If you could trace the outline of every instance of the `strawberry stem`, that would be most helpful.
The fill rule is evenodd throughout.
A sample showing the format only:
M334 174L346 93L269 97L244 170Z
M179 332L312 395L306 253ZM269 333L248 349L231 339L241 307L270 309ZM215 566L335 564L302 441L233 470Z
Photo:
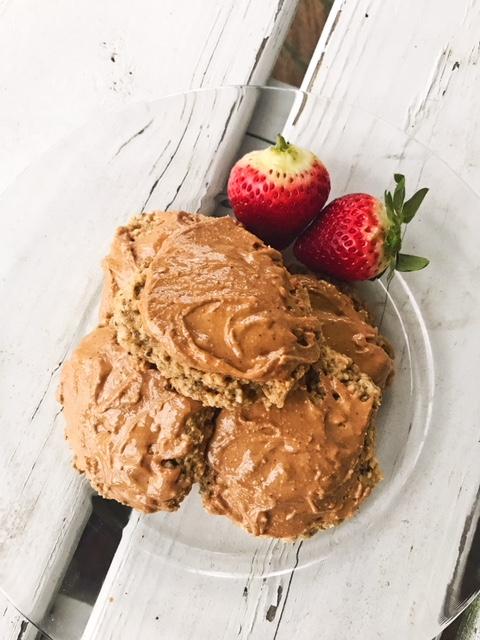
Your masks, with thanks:
M276 144L274 147L275 150L282 151L287 151L290 145L289 144L281 134L277 134L276 139Z

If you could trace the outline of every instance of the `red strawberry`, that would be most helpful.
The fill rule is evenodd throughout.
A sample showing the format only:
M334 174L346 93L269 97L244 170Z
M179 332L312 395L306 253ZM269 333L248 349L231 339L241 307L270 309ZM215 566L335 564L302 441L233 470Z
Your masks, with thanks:
M364 280L378 278L388 268L390 278L395 269L402 271L415 271L426 267L429 261L424 258L400 253L403 231L401 226L412 220L429 189L421 189L405 202L405 177L395 173L396 187L393 196L389 191L385 191L385 203L368 194L359 193L343 196L331 202L313 223L297 240L294 246L294 252L298 260L314 271L320 271L344 280Z
M311 152L286 142L282 136L278 134L276 145L263 150L250 152L241 158L232 169L228 183L228 195L236 217L248 229L268 243L280 249L289 245L293 240L322 209L330 193L330 178L327 170L318 158Z

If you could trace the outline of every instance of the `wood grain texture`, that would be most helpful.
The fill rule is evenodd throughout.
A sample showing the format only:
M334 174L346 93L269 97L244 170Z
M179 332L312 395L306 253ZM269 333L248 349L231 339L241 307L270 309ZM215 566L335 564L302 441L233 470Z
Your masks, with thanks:
M295 17L293 21L272 73L273 77L292 86L300 87L312 56L314 52L325 23L331 3L329 0L300 0Z
M133 213L156 204L155 186L161 180L172 207L180 196L185 201L182 187L199 194L198 181L217 188L214 178L223 150L231 154L241 137L241 116L232 112L231 103L203 104L194 117L205 119L204 137L190 141L188 123L196 107L186 101L182 117L151 123L151 114L139 107L137 116L113 129L108 118L93 131L84 128L84 139L73 158L68 146L60 146L33 173L28 171L2 201L5 249L0 260L3 294L1 359L2 383L2 463L0 467L0 577L18 607L40 621L45 615L89 512L89 489L73 471L63 440L62 420L55 397L61 363L76 342L94 323L100 281L99 260L106 250L113 229ZM18 57L17 78L24 72L22 85L5 69L2 87L8 97L1 105L9 117L0 119L6 125L6 153L15 147L16 159L9 158L9 170L22 165L38 151L101 106L110 108L138 98L153 97L183 87L262 81L268 75L296 4L266 1L253 13L249 2L212 2L205 6L184 3L145 3L143 14L126 2L95 4L86 13L73 3L46 3L39 12L30 12L31 4L19 0L3 7L1 46L4 59ZM155 135L155 125L171 127L171 149L152 147L152 157L137 157L142 179L126 192L118 178L126 171L131 180L138 136ZM99 197L93 210L85 183L91 170L104 169L105 198ZM175 169L174 157L184 158L195 143L205 163ZM62 195L62 180L80 187L72 201ZM32 111L25 90L29 82L28 96L38 91L40 115ZM67 282L55 265L64 263L67 253L71 271ZM0 625L0 636L10 629L11 619L4 615ZM43 134L37 148L31 130L38 126ZM151 64L153 50L162 64ZM91 153L101 139L101 154ZM9 286L14 268L16 288ZM35 46L36 42L49 41L49 47ZM227 145L225 136L229 125L232 132ZM79 76L66 71L74 64ZM162 24L163 37L158 40L158 25ZM59 30L60 15L66 20ZM241 42L242 56L236 55ZM58 118L60 110L67 121Z
M447 254L469 255L463 264L461 257L453 270L432 267L432 282L427 286L416 280L414 290L436 347L438 385L451 385L433 424L428 456L421 457L417 485L408 487L388 522L354 547L345 546L342 561L329 563L312 573L295 574L277 638L299 637L298 619L307 620L311 638L314 627L324 626L329 637L388 638L424 638L436 632L431 621L454 614L472 588L466 588L465 564L474 562L474 540L478 533L478 471L480 459L478 431L479 400L474 390L462 380L463 372L473 369L478 358L478 342L465 340L470 314L478 315L479 299L467 292L452 305L443 294L456 281L461 287L478 269L473 246L464 254L462 244L476 227L474 199L468 205L432 176L432 189L445 194L438 207L451 213L441 222L440 214L430 221L431 234L445 232L449 238L437 253L439 261L448 261ZM417 136L451 164L479 192L480 184L478 156L478 99L479 73L477 64L480 15L478 3L466 2L335 2L302 88L323 97L332 96L336 102L314 113L302 110L301 103L290 119L290 133L322 154L322 139L325 144L349 126L338 113L338 103L357 104ZM388 140L378 140L379 156L384 145L385 165L397 157L398 166L410 167L414 177L422 174L422 162L413 157L409 166L410 145L392 149ZM336 166L337 192L371 182L371 176L361 176ZM316 587L317 605L304 596L313 583ZM418 245L430 239L419 229ZM451 309L462 310L452 316ZM365 136L373 134L366 127ZM350 157L356 150L347 149Z
M318 638L320 633L332 640L353 636L362 639L425 638L424 617L444 610L446 586L455 584L455 567L462 567L474 535L475 515L473 508L478 482L478 435L470 425L478 425L478 415L462 410L460 425L454 396L478 398L470 376L446 398L437 422L451 420L449 432L432 433L431 460L422 459L419 484L408 489L386 523L363 537L359 546L342 548L341 561L295 572L304 549L299 545L290 549L291 574L263 581L252 577L240 580L216 580L184 572L165 562L152 572L152 559L139 557L138 521L131 519L85 635L89 640L135 638L141 628L143 638L236 638L249 639ZM475 50L478 27L478 5L471 2L360 2L337 2L311 68L307 86L321 95L333 95L341 101L357 102L402 126L406 126L428 141L470 179L478 175L475 155L477 128L475 99L478 82ZM434 293L417 297L432 326L434 340L444 352L438 370L440 374L454 368L471 370L474 342L465 343L462 329L472 321L456 310L478 309L474 283L472 296L454 298L445 317L435 318L442 299L442 281L454 277L463 282L462 264L452 270L444 269L434 281L426 274L424 288ZM108 212L109 220L99 233L102 239L95 251L100 253L109 234L107 228L144 201L159 174L152 173L152 183L142 183L134 194L118 193L123 209ZM324 133L340 135L345 121L336 122L335 111L315 114L326 123L323 131L312 126L311 114L301 114L295 125L299 136L317 132L311 144L319 144ZM454 229L467 229L467 222L458 221L459 207L447 185L438 185L438 194L445 194L446 207L439 206L436 231L447 234L454 219ZM133 127L130 136L112 141L112 157L122 147L119 159L126 171L134 154L135 135L151 121L147 118ZM465 53L458 65L443 63L442 52L446 42L454 43L453 51ZM33 461L47 430L31 442L26 433L23 440L28 459ZM38 389L42 393L55 364L38 376ZM39 471L41 479L52 460L45 452ZM351 184L348 172L341 173L339 190ZM54 501L54 477L44 499ZM478 265L472 259L470 277L478 277ZM162 192L153 188L154 202L161 203ZM17 208L28 204L28 196L13 203ZM470 216L470 202L461 202L466 215ZM435 250L435 237L427 239L429 250ZM88 296L93 295L93 288L81 289ZM98 259L90 252L85 259ZM456 144L468 138L469 145ZM466 439L457 437L466 430ZM19 484L26 479L19 473ZM43 413L36 420L46 420Z
M291 574L274 579L226 582L221 590L216 582L197 576L187 581L196 606L189 610L188 621L178 621L177 602L186 587L181 573L173 573L180 580L178 593L163 574L150 586L157 590L158 599L152 595L139 613L122 626L125 637L140 623L148 636L155 637L155 622L172 625L173 638L186 638L194 628L200 639L216 633L227 638L317 638L321 629L326 638L425 638L437 632L444 616L452 615L462 600L462 572L475 535L479 453L478 444L478 398L469 376L450 378L451 372L471 371L476 367L478 342L464 340L473 323L462 310L468 308L473 318L478 314L479 302L473 282L478 272L473 245L467 240L475 231L476 202L472 195L460 198L461 189L433 181L436 217L430 223L436 234L419 232L418 242L425 242L430 255L439 257L434 271L420 275L414 292L426 318L436 352L437 385L451 385L437 402L426 456L419 461L417 484L408 486L386 521L351 544L344 546L338 558L312 569L294 571L304 549L298 547L291 559ZM402 33L411 33L411 15L416 16L412 36L405 41L391 37L392 8L379 3L346 3L337 3L319 47L316 63L326 64L333 95L341 101L367 103L372 92L378 96L367 108L390 120L400 104L400 114L408 115L408 107L431 86L428 70L437 69L438 31L448 33L466 49L474 46L476 9L472 4L456 7L427 3L395 4L393 14ZM292 113L287 131L321 153L324 137L341 140L349 121L339 116L339 110L323 108L314 112ZM465 106L456 92L448 99L448 90L440 101L427 98L428 116L420 108L422 131L437 129L433 124L451 112L461 119L464 108L473 133L477 126L471 112L473 101L466 101ZM404 165L416 176L420 176L428 154L416 155L412 145L392 150L388 138L378 140L380 157L384 152L385 166L379 167L378 175ZM361 158L361 148L344 152L348 159L339 158L335 171L337 192L364 184L381 188L376 178L350 166L351 156ZM448 236L455 247L460 241L449 234L450 225L461 230L469 251L466 264L442 263L444 256L435 238ZM434 149L447 153L454 147L457 123L445 121L446 130L440 126L430 141ZM90 622L110 634L116 611L113 607L110 615ZM465 283L468 278L471 285L447 298L445 281ZM126 569L116 565L116 581L109 585L119 596ZM328 96L322 75L311 72L320 84L311 83L309 89ZM386 75L401 60L402 84ZM378 16L363 39L360 35L363 21ZM220 603L214 617L206 614L213 602ZM420 57L415 58L415 38L422 44ZM420 16L436 14L435 25ZM373 75L383 71L382 82L376 83ZM467 76L476 71L474 63L466 72ZM375 133L366 129L365 136Z
M168 94L193 88L250 82L260 84L267 79L296 8L296 0L268 0L260 2L254 0L194 2L187 0L141 0L134 6L127 0L107 0L98 4L90 0L85 7L74 0L44 0L41 12L33 0L10 0L0 5L0 57L4 62L1 67L0 100L0 192L27 165L73 129L97 115L138 100L152 100Z
M262 599L252 612L248 606L253 593L261 593L262 581L251 576L238 580L213 579L209 576L192 573L173 563L171 557L171 540L160 536L149 539L149 527L144 518L134 515L127 526L84 634L83 639L131 638L136 629L142 629L142 638L152 638L167 627L171 638L205 637L218 631L226 637L246 637L255 624L257 616L261 615ZM179 148L176 164L172 170L172 187L176 175L181 177L177 203L194 210L205 204L225 183L238 138L233 135L237 127L233 126L229 136L225 141L225 154L218 154L214 139L209 151L199 147L195 140L198 130L198 119L189 122L190 132L184 135L193 135L193 139L181 139L187 152L182 168L182 155ZM289 111L273 98L260 106L250 127L254 136L261 132L269 138L280 129ZM200 170L209 164L204 160L215 151L216 161L210 178L191 183L183 195L184 185L182 178L191 164ZM170 201L168 176L164 174L154 193L154 206L162 207ZM264 557L252 558L251 573L259 573L276 554L276 546L272 544ZM276 593L268 596L268 607L274 602L280 582L274 580L268 584ZM258 139L247 137L239 154L258 144ZM296 545L284 551L295 563ZM247 106L246 113L250 113L251 96L242 103L242 111ZM203 104L198 110L199 118L210 112ZM130 165L136 149L131 149L125 165ZM209 121L218 123L223 121L209 115ZM180 614L187 605L188 615ZM196 180L193 172L188 180ZM219 531L218 546L222 545ZM229 109L225 106L225 118ZM212 611L212 603L217 603Z
M480 191L480 163L478 159L480 144L480 129L477 106L480 71L480 4L471 0L446 1L424 0L403 2L399 0L384 2L380 0L337 0L332 9L301 88L319 95L358 105L398 126L425 143L444 158L474 188Z
M260 621L259 617L265 615L265 611L277 602L279 581L275 580L264 582L260 579L216 579L208 576L191 573L184 568L172 565L168 558L168 549L158 548L158 554L145 552L145 530L141 526L138 516L133 516L125 532L121 543L82 639L89 640L100 638L106 640L133 638L136 630L141 629L143 638L154 638L163 633L171 639L196 638L248 638ZM262 568L252 557L252 572ZM295 552L294 546L291 551L294 564ZM159 538L156 543L162 544Z
M43 640L43 636L40 637L36 628L15 609L2 593L0 593L0 628L2 631L2 640Z

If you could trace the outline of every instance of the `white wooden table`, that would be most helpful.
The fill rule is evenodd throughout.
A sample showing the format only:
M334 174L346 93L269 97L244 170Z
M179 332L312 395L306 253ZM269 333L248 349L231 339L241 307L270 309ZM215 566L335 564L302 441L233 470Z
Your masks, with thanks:
M266 580L214 580L166 566L161 575L152 575L147 563L138 562L134 519L128 524L84 633L83 640L247 638L300 638L417 640L419 601L441 608L461 550L471 542L478 515L474 507L478 500L480 455L478 446L464 452L453 437L436 444L436 468L442 470L432 482L428 461L424 461L425 482L407 491L388 524L375 534L375 554L366 539L361 550L346 547L344 564L295 572L296 556L293 552L291 573ZM189 2L185 0L143 0L134 7L127 0L99 2L0 0L0 187L5 187L23 168L71 130L100 112L194 87L266 82L295 10L295 1L279 0ZM303 84L307 91L357 104L416 135L443 157L480 193L480 132L478 110L480 83L480 4L469 0L336 0ZM0 477L0 571L15 575L37 618L47 612L90 512L89 492L67 465L53 465L63 444L53 391L58 381L58 367L67 346L54 336L60 334L66 318L52 319L52 361L38 366L16 392L27 398L22 419L14 424L3 413ZM0 609L0 639L35 638L35 630L6 602ZM28 357L28 342L2 346L2 381L20 357ZM20 224L27 224L28 193L23 201L13 202ZM153 190L149 206L163 205L163 183ZM390 589L391 606L378 609L378 596ZM447 519L448 538L441 534ZM392 636L392 617L397 622Z

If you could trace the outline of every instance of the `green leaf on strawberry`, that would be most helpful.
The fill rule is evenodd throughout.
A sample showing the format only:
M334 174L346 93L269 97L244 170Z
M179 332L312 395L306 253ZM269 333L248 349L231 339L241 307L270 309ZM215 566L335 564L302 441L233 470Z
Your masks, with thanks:
M385 203L387 216L390 221L393 221L394 217L394 212L395 210L394 203L392 195L389 191L385 191L384 196Z
M428 192L428 188L423 188L418 191L408 200L404 203L403 207L402 218L404 223L409 223L413 218L417 212L425 197Z
M396 264L396 270L403 272L409 272L416 271L420 270L424 268L429 265L429 260L422 257L405 254L398 254Z
M405 196L405 177L400 174L395 174L394 177L396 183L396 187L393 196L393 203L395 211L399 211L398 212L401 217Z

